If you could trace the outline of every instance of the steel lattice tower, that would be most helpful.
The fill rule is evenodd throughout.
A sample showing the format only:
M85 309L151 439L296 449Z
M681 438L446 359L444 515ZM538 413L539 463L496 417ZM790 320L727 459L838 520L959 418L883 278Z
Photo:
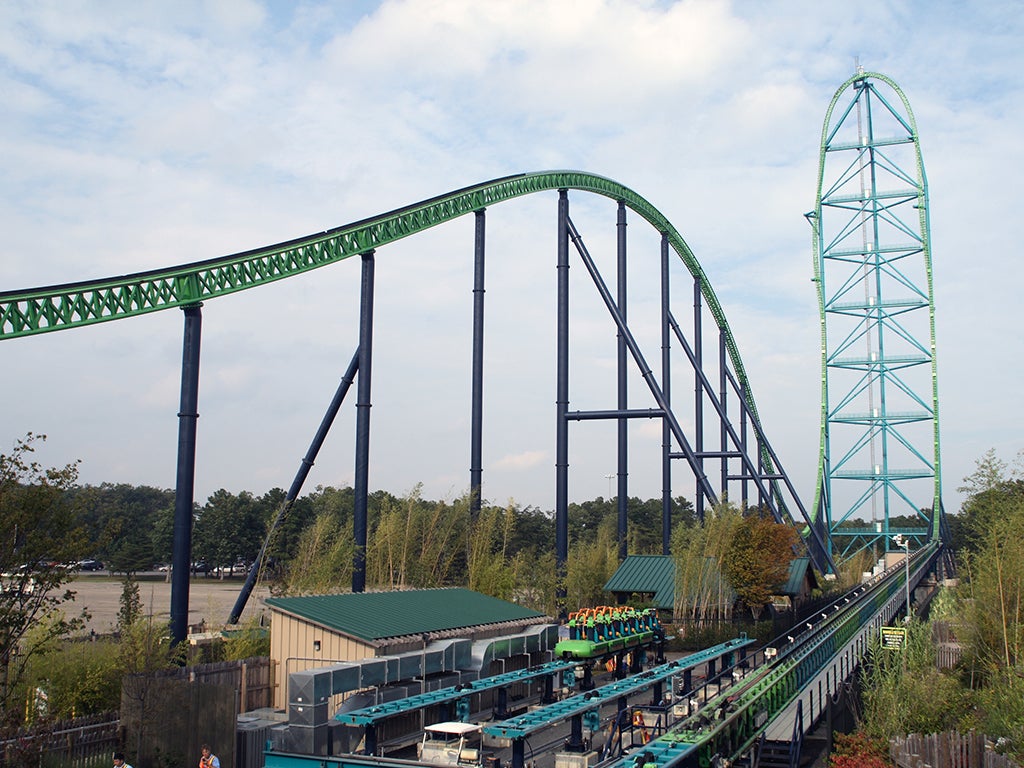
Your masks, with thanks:
M820 458L815 503L816 523L828 526L828 539L842 556L879 543L884 551L891 548L890 535L898 532L938 539L941 519L941 485L936 353L927 184L915 120L906 96L890 78L861 69L837 90L827 110L822 133L816 206L807 216L813 228L814 267L821 322L822 382Z

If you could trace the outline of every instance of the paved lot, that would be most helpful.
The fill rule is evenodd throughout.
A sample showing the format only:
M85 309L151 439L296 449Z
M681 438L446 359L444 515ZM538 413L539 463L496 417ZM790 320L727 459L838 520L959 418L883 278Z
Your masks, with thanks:
M86 628L102 634L111 632L116 625L122 590L122 580L105 574L79 574L69 586L76 594L75 605L64 610L71 617L84 607L91 615ZM189 625L198 624L204 620L210 628L218 627L225 622L241 590L244 581L239 578L221 580L199 576L191 580L189 592ZM145 613L154 615L158 621L169 621L171 585L164 574L144 574L139 576L139 595ZM266 587L258 587L250 596L242 616L243 621L265 610L261 600L269 594Z

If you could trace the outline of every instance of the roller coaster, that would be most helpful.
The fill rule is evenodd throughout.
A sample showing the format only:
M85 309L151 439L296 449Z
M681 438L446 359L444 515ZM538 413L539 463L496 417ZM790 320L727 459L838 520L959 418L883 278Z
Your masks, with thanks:
M361 265L359 331L352 357L278 515L279 520L298 495L350 387L357 382L353 536L356 553L352 590L364 591L369 465L374 269L376 253L387 245L463 216L474 216L472 391L470 406L470 490L476 506L481 502L485 219L487 209L528 194L557 193L557 214L553 249L556 269L555 484L556 566L564 577L568 548L569 424L605 419L618 424L618 542L623 556L627 537L627 423L636 418L661 420L662 552L668 555L674 461L684 461L693 479L698 517L723 499L761 509L796 529L816 570L835 572L834 537L851 533L847 518L870 502L885 504L883 519L869 530L852 532L859 545L890 550L889 499L906 501L928 526L903 533L920 537L911 569L894 568L822 612L819 619L768 646L728 679L715 669L715 686L691 707L690 686L676 722L636 755L608 764L658 768L716 765L752 757L770 724L788 716L813 719L813 699L803 706L808 686L824 673L826 693L849 675L872 636L940 559L946 557L940 488L936 370L927 191L916 126L904 94L883 75L859 71L836 91L823 128L818 198L811 222L822 332L822 432L816 504L805 508L764 431L736 341L708 277L675 226L651 203L620 182L580 171L550 171L511 175L457 190L357 222L256 250L161 269L76 283L0 292L0 341L178 309L184 312L171 608L172 636L181 643L187 626L202 303L358 257ZM569 410L569 262L574 251L608 314L617 347L616 407ZM627 320L627 214L631 211L655 230L660 281L657 352L661 365L656 374ZM597 614L575 614L574 634L554 653L564 663L587 663L656 641L660 628L648 616L616 617L612 608ZM598 195L615 205L615 291L607 284L569 211L569 192ZM315 757L269 752L267 768L332 763L355 766L379 762L375 756ZM673 311L673 268L681 262L693 320L685 331ZM630 407L625 379L630 362L642 380L649 408ZM681 360L692 385L692 399L673 398L672 364ZM868 490L841 509L836 490L841 480L866 482ZM872 122L881 112L891 116L895 136L881 136ZM909 470L890 466L897 446L918 465ZM846 447L833 442L844 425L862 429ZM894 158L894 147L910 148L912 167L905 169ZM883 172L908 188L893 192L878 185ZM928 504L902 480L927 482ZM856 378L845 390L829 379L851 370ZM925 369L924 384L902 374L910 367ZM907 322L906 315L928 317L922 333ZM260 569L257 562L243 591L242 605ZM673 676L677 669L663 669L648 680L657 689L661 674ZM915 211L916 220L898 219L897 207ZM829 159L845 159L831 182ZM522 768L522 749L513 755L514 768ZM909 245L890 242L893 235L907 236ZM887 97L877 86L888 85L898 98ZM865 468L853 461L877 456ZM924 441L911 430L924 424ZM897 391L910 405L893 403ZM921 269L904 269L916 259ZM904 289L910 298L889 294Z
M562 659L599 659L634 648L641 648L654 643L664 641L664 634L656 609L638 610L628 606L599 606L584 609L569 614L568 622L569 638L559 641L554 648L556 657Z

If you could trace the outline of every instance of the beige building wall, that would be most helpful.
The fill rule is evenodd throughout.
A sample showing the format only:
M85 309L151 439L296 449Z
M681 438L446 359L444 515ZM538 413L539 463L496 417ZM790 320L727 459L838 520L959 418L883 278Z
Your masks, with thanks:
M271 644L270 655L276 662L276 677L274 695L274 708L285 709L288 703L288 675L294 672L327 666L341 662L356 661L377 656L376 646L328 630L323 627L271 608L270 636Z

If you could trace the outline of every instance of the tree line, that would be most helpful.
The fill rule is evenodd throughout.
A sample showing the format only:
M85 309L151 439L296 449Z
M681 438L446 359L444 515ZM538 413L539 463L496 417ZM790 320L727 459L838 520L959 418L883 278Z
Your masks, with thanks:
M402 497L381 489L368 496L368 560L372 561L374 584L440 586L467 582L471 556L486 557L485 552L456 545L470 525L468 495L451 500L426 500L418 485ZM82 550L119 573L138 573L172 561L175 491L127 484L102 483L67 487L63 500L81 527ZM272 523L285 501L285 491L276 487L260 495L218 489L193 510L192 559L224 570L241 561L254 562ZM278 570L301 582L315 578L292 572L295 558L312 550L330 557L351 546L354 494L352 487L319 486L294 501L271 536L267 554ZM504 552L554 553L554 514L512 502L500 508L484 504L476 524L484 529L501 520ZM661 499L628 499L630 552L652 554L661 552ZM592 544L600 538L602 525L613 533L618 501L600 498L569 506L569 532L576 544ZM692 504L680 496L672 502L673 519L687 526L694 523ZM303 565L315 571L320 566L303 559ZM418 551L412 552L414 538L420 538Z

